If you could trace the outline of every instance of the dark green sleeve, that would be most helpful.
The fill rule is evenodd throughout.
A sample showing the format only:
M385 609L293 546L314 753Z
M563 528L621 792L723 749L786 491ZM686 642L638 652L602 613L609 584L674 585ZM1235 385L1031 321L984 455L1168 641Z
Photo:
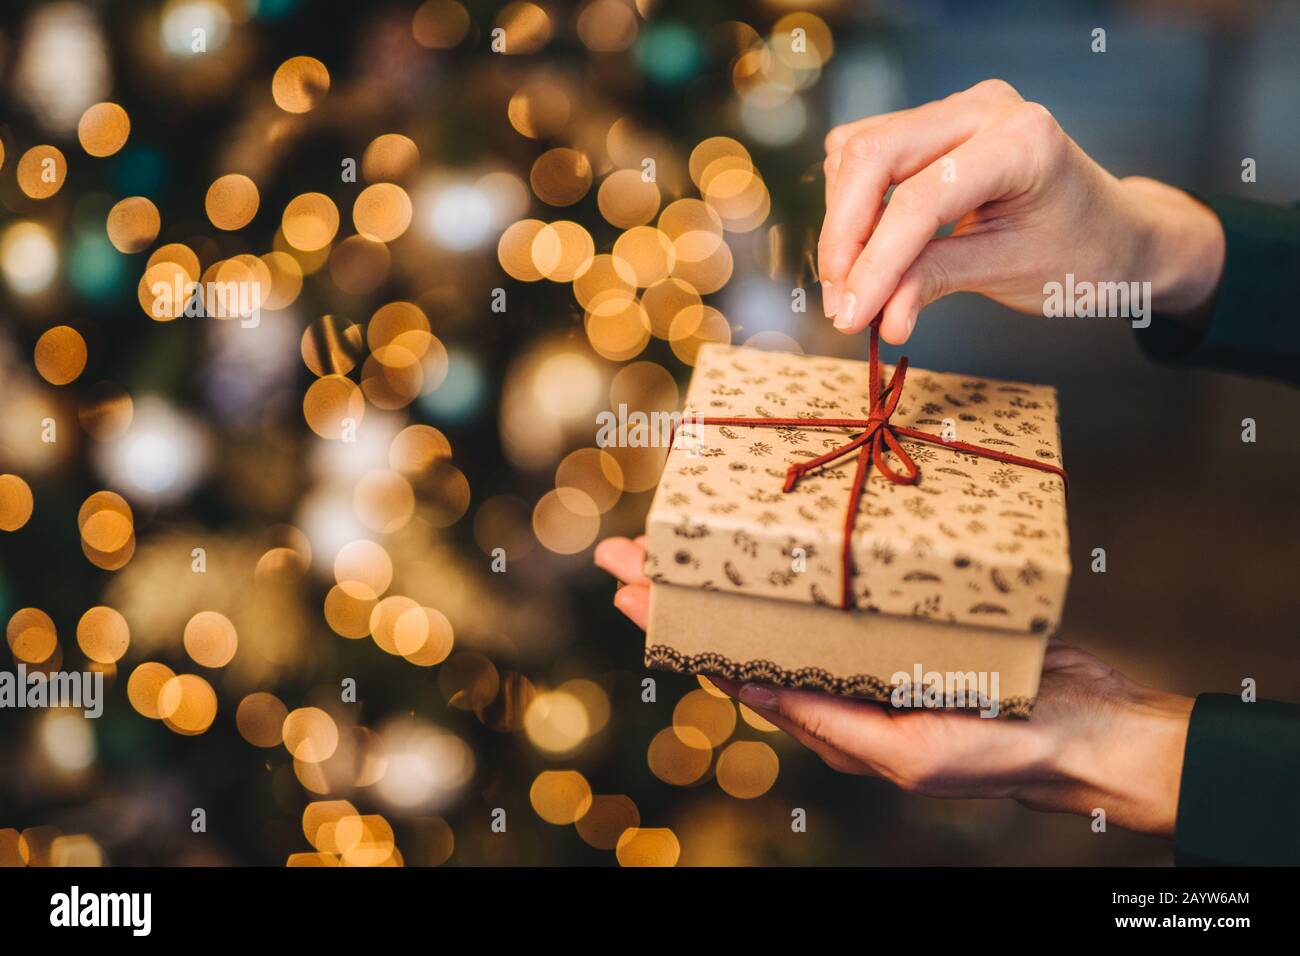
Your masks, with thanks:
M1300 706L1269 701L1245 702L1237 695L1203 694L1197 698L1191 717L1182 773L1175 836L1175 861L1180 865L1300 865Z
M1223 275L1204 332L1191 331L1184 323L1156 314L1148 327L1137 332L1143 350L1158 360L1271 376L1300 384L1300 271L1300 209L1259 204L1231 198L1201 198L1220 218L1226 237L1226 256Z

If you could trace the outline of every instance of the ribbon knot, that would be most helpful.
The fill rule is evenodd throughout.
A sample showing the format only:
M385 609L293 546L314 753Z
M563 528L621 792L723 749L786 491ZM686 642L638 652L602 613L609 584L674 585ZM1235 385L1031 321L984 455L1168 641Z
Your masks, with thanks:
M879 316L869 327L868 386L868 415L867 419L707 417L698 420L705 424L751 427L829 428L860 428L859 433L844 444L808 461L791 464L787 470L783 491L790 493L810 473L857 451L857 464L844 519L841 552L842 570L841 607L847 610L853 606L851 581L853 573L851 539L859 502L872 464L891 482L906 485L917 484L921 471L899 440L901 436L998 461L1059 475L1068 491L1068 480L1064 470L1053 463L1018 456L892 424L891 419L901 398L909 359L901 357L888 381L882 387L879 357ZM902 472L894 470L885 459L886 450L902 464Z

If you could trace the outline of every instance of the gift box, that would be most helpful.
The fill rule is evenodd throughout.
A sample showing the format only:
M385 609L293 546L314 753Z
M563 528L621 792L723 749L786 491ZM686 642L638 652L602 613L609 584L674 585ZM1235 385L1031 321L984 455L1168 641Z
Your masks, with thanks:
M907 706L959 706L1007 716L1028 716L1036 696L1046 642L1059 623L1070 572L1065 494L1055 390L1047 386L1003 382L879 363L877 329L871 328L868 362L713 345L702 347L647 521L646 573L653 581L645 661L652 667L823 690Z

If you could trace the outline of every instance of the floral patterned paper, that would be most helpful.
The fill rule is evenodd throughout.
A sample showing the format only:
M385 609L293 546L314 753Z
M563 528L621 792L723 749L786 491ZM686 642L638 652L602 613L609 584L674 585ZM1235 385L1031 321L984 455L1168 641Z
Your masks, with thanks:
M894 484L873 468L857 508L852 538L854 607L883 613L1042 633L1056 630L1070 573L1064 487L1059 476L902 438L922 474L916 486ZM856 452L802 479L790 494L781 490L789 464L815 457L853 438L852 428L706 426L691 449L680 438L669 454L647 521L647 574L655 581L833 606L840 600L842 530L856 462ZM868 363L708 344L701 349L683 413L708 417L807 418L867 418ZM1052 387L995 381L909 368L902 396L891 423L942 435L948 418L958 440L1061 466L1057 400Z

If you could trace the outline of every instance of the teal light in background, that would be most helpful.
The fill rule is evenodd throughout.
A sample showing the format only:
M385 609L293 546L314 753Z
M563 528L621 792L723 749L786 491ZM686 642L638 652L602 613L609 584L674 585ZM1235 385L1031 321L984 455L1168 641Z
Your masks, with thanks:
M662 84L675 85L684 83L693 77L700 67L703 59L701 48L695 34L683 24L667 21L654 24L642 31L636 46L637 59L644 73L653 80Z
M446 378L438 388L420 398L419 403L422 410L441 421L457 423L472 419L478 414L484 392L484 379L478 362L471 353L452 348L448 355L448 370Z
M71 286L84 298L110 297L120 292L124 286L126 260L111 244L103 230L82 229L78 231L66 260L67 278Z
M155 200L159 199L164 188L166 177L166 166L163 157L153 149L143 146L129 147L120 154L114 173L115 184L118 192L125 196L145 196Z
M295 5L295 0L247 0L247 5L250 11L258 18L264 20L276 20L284 18L292 11Z

